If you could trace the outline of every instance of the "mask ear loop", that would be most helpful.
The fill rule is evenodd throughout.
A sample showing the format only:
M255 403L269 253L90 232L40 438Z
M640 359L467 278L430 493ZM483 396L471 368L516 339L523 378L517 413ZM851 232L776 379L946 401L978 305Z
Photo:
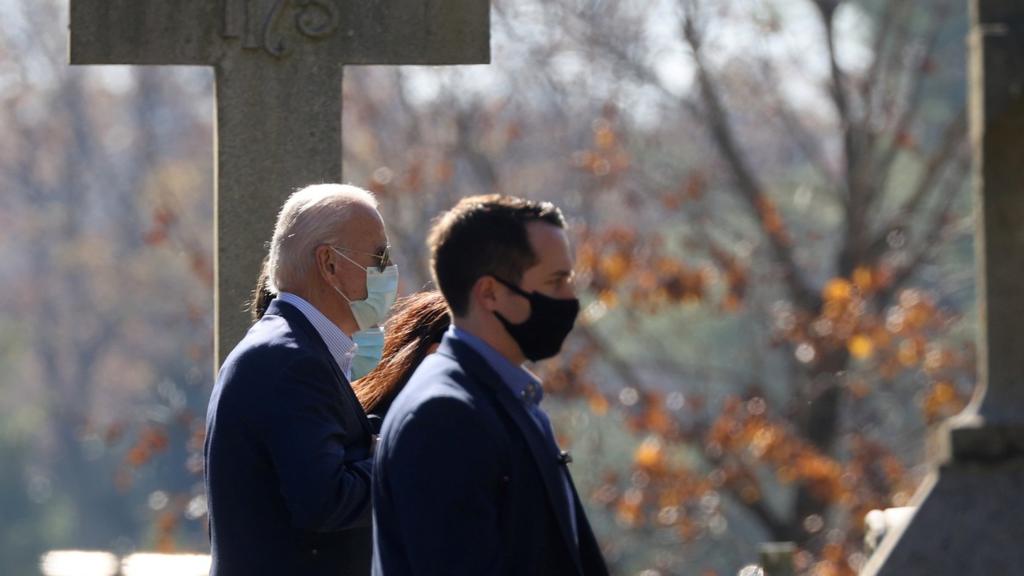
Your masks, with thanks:
M344 298L349 305L351 305L352 301L348 298L340 288L333 284L331 284L331 287L340 295Z
M523 290L519 287L495 275L490 275L501 284L515 293L521 296L526 298L530 298L530 293Z
M530 316L532 316L534 307L531 294L526 292L517 286L495 275L490 276L510 290L514 293L526 299L530 302ZM491 312L504 324L512 324L499 311L495 310ZM527 319L529 321L529 315Z
M353 260L337 249L333 246L329 246L336 254L347 260L354 265L368 273L369 269L362 266ZM340 288L333 284L330 286L340 295L344 298L350 306L353 302L347 296Z
M369 268L361 265L353 260L347 256L342 252L334 247L335 246L330 246L331 250L343 258L344 258L354 265L361 269L365 272L369 272Z

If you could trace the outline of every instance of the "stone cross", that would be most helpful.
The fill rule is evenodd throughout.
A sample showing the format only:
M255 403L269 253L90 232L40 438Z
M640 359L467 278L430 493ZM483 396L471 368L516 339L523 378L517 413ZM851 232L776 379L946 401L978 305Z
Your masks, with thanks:
M1019 0L971 0L970 56L969 60L971 140L973 148L979 307L978 378L975 397L965 412L952 420L943 433L944 447L937 468L913 502L917 509L906 527L886 536L862 575L967 575L1024 574L1024 390L1024 3Z
M342 64L437 64L489 63L489 0L71 0L71 64L213 65L216 76L216 188L214 198L215 222L215 356L220 362L244 334L250 321L243 307L255 283L278 210L289 193L307 184L342 181L341 124Z

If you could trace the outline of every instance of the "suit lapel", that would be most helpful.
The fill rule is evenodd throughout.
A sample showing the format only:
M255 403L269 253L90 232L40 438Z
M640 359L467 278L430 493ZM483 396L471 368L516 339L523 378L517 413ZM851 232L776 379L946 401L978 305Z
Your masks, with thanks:
M582 575L582 561L577 543L572 534L571 521L567 515L571 505L575 510L575 504L567 501L566 496L564 474L558 461L557 456L534 420L520 400L514 396L494 369L475 351L464 343L446 338L437 352L449 356L473 374L496 398L500 407L515 423L525 440L540 473L564 540L578 571Z
M360 426L368 437L372 435L372 429L366 416L346 377L341 370L323 339L302 312L287 302L276 299L270 303L265 314L272 315L277 315L285 318L293 329L303 334L317 349L320 354L325 357L334 374L342 395L348 402Z

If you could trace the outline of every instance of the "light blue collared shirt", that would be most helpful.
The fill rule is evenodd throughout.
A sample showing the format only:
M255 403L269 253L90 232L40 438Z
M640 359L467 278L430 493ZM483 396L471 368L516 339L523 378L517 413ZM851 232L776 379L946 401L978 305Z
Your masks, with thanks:
M511 390L515 396L527 403L537 405L543 397L543 390L541 382L531 373L521 366L514 364L480 338L456 326L452 325L448 330L446 335L454 338L468 345L482 356Z
M463 342L483 357L517 398L522 400L527 412L546 438L550 439L555 450L559 450L549 419L539 405L543 397L542 383L530 372L523 367L514 364L480 338L452 324L443 338ZM578 532L573 495L567 468L563 476L565 491L569 507L569 516L573 536L578 546Z
M314 306L304 299L294 294L282 291L277 298L297 308L310 322L324 342L346 379L350 381L351 363L358 347L353 340Z

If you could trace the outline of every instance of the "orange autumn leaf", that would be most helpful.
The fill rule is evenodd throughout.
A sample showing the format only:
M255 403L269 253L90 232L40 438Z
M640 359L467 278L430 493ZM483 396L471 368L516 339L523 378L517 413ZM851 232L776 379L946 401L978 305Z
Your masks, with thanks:
M897 354L897 358L900 364L907 368L915 366L920 362L922 353L922 347L914 340L904 340L899 346Z
M743 300L734 294L730 293L725 296L722 301L722 309L727 312L737 312L742 308Z
M852 276L853 284L863 293L867 293L873 290L875 285L873 272L870 268L861 266L855 269Z
M698 171L691 172L686 181L684 188L684 193L689 199L698 200L703 196L707 186L707 179L702 172Z
M856 399L862 399L867 397L871 393L872 389L866 381L862 379L856 379L848 384L848 389L853 397Z
M636 488L631 488L626 491L621 499L619 499L616 510L619 521L629 526L633 526L639 524L643 516L643 509L644 497L643 492Z
M925 396L922 402L922 406L924 414L928 422L934 422L938 420L952 415L960 411L963 407L965 403L963 399L952 384L948 382L939 382L934 385Z
M618 294L611 290L602 290L598 295L598 300L607 307L610 308L614 307L618 302Z
M662 195L662 204L665 209L669 211L677 211L682 205L684 200L681 195L673 193Z
M785 243L789 242L784 223L780 214L774 202L761 196L757 201L759 214L762 221L762 225L764 229L768 234L777 238L781 241Z
M663 451L661 443L657 438L651 437L643 441L634 454L634 461L636 465L642 468L657 468L663 463Z
M826 301L835 302L844 302L850 300L853 294L853 285L847 280L843 278L834 278L827 283L823 291L823 297Z
M917 139L909 132L905 131L897 134L895 141L897 147L905 149L915 149L917 146Z
M171 553L175 551L176 547L174 535L179 523L179 516L175 510L168 510L160 514L156 522L156 548L159 553Z
M631 264L630 260L626 256L621 253L616 253L600 260L599 265L600 272L608 278L611 282L615 283L621 281L628 274Z
M609 150L615 146L617 139L613 130L607 126L603 126L594 132L594 143L597 148L603 150Z
M873 356L875 347L873 341L869 337L862 334L859 334L852 337L847 344L848 351L853 358L860 360L865 360Z
M889 346L892 340L892 334L881 325L879 325L872 330L870 338L879 348L883 348Z

